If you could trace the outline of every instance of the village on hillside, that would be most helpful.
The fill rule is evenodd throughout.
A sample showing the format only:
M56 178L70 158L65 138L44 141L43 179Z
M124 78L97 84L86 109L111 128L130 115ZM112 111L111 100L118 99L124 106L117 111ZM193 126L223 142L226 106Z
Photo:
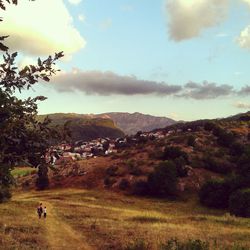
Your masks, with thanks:
M106 156L117 153L118 149L129 147L130 145L134 144L148 140L153 140L162 139L176 132L180 132L181 131L169 130L170 131L144 132L139 132L133 136L129 136L122 138L113 139L107 138L98 138L94 140L88 141L77 141L73 143L67 143L63 142L50 148L49 153L47 157L49 162L55 165L59 165L63 163L66 163L84 159L95 158L99 156Z

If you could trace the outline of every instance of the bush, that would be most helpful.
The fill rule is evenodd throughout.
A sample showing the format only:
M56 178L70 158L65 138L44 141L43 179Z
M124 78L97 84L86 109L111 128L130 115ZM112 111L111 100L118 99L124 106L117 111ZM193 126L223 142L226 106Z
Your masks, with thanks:
M148 178L148 183L149 191L151 195L161 196L165 197L166 196L171 196L176 195L177 185L177 172L175 164L172 162L163 162L156 166L154 172L151 173Z
M187 145L190 146L194 147L195 145L195 137L192 135L190 135L187 140Z
M176 167L177 172L177 176L179 177L183 177L187 176L188 172L187 168L185 167L186 163L185 159L183 157L179 157L181 158L178 158L173 161Z
M204 125L204 129L207 131L213 131L211 130L215 129L216 126L217 125L211 122L206 122Z
M237 216L246 217L250 217L250 189L241 189L243 190L239 190L231 194L229 200L229 207L230 213L235 215Z
M148 157L151 159L162 159L163 157L163 152L159 149L155 149L155 150L148 153Z
M39 165L37 175L38 173L38 177L36 181L36 186L38 190L44 190L48 188L49 186L48 169L49 168L45 165Z
M132 191L133 194L141 196L144 196L149 194L149 187L147 181L140 180L138 181L133 184Z
M173 160L177 158L182 157L184 158L187 163L188 161L188 157L186 153L182 151L180 147L168 146L166 147L165 147L163 155L163 160Z
M218 144L225 147L230 147L234 142L235 144L235 139L236 139L234 134L230 132L227 132L223 129L219 127L217 127L213 129L213 134L218 137L217 140Z
M108 167L106 170L106 174L109 176L117 176L118 167L116 166L110 166L112 167Z
M110 187L117 181L115 179L110 177L106 177L104 180L104 185L108 187Z
M168 240L164 245L163 243L160 247L160 250L209 250L209 243L205 241L197 240L189 240L186 242L181 242L177 239L170 239L172 240Z
M245 146L243 144L236 142L232 144L230 148L230 154L234 156L241 156L245 151Z
M231 170L231 166L227 162L220 160L220 161L215 158L211 156L205 156L203 159L204 164L204 168L213 172L217 173L226 174L230 172Z
M138 166L132 166L134 167L130 167L129 170L129 174L136 176L138 176L142 175L143 172L142 171Z
M227 182L223 180L212 179L205 183L202 187L199 193L200 202L207 207L218 208L224 209L228 207L229 199L229 197L231 193L231 188L228 182Z
M126 190L130 185L128 180L126 179L122 179L119 184L119 189L124 190Z
M138 239L140 240L136 240L136 241L129 244L123 249L125 250L149 250L150 248L149 244L148 244L142 239Z
M10 189L6 187L7 188L0 187L0 203L5 201L11 198L11 194Z

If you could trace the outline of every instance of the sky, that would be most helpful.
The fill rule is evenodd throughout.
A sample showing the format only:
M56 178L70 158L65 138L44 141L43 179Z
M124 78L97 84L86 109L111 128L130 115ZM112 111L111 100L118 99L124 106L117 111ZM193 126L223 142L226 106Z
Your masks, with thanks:
M64 51L65 57L55 66L62 70L47 83L40 83L30 91L24 91L20 97L43 95L49 98L45 101L38 104L39 114L60 112L91 113L118 112L139 112L159 116L166 116L178 120L190 120L225 117L250 110L250 80L249 76L250 54L250 0L37 0L33 2L20 0L18 6L8 5L6 10L0 13L4 20L0 25L0 34L8 34L7 44L11 50L19 52L17 64L20 68L37 62L38 57L42 58L60 51Z

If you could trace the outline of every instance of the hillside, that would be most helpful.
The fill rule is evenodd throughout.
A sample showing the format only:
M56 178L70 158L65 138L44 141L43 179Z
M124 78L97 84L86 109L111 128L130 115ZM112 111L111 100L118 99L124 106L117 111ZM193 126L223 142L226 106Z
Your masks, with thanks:
M0 249L8 250L15 249L23 250L32 249L51 249L112 250L161 250L165 249L172 250L181 249L210 250L247 250L250 246L249 240L250 236L249 219L232 217L222 211L210 210L203 207L194 199L187 201L174 201L126 196L106 191L79 189L66 189L62 188L40 192L33 191L27 192L16 192L11 201L0 205ZM46 206L48 215L46 220L37 218L35 209L40 201ZM176 248L172 245L176 240L182 247ZM210 247L199 247L199 241L205 246L209 244ZM193 247L187 244L191 239L193 243Z
M146 180L148 174L152 172L159 163L170 160L174 161L177 167L178 181L178 187L183 190L188 190L196 193L206 180L216 177L222 177L237 170L237 155L242 154L243 146L247 147L250 143L250 122L241 120L237 115L235 118L215 120L203 120L173 125L166 128L154 131L155 138L147 137L147 133L142 136L132 136L128 138L126 143L122 147L118 148L118 152L108 157L102 157L94 158L77 162L77 167L72 168L71 163L62 166L58 166L58 171L51 175L51 186L80 187L85 187L89 188L106 186L114 190L119 190L119 185L125 179L129 185L125 188L128 192L132 191L134 184L139 180ZM177 156L173 156L177 152ZM172 150L172 153L167 152Z
M92 140L98 138L115 138L124 136L124 134L119 128L115 126L114 122L111 119L107 118L98 117L94 117L90 115L85 115L70 113L66 114L62 113L55 113L57 114L41 115L38 116L38 120L42 120L47 116L52 120L51 126L57 126L62 127L66 124L70 132L72 141L84 140L89 141L87 140Z
M188 247L179 249L240 249L245 250L250 248L249 235L249 219L232 216L228 206L228 200L229 196L227 188L239 190L250 187L249 163L250 153L250 113L223 119L203 120L175 125L149 133L138 134L134 136L126 137L126 142L112 155L71 162L64 162L55 166L55 170L49 170L50 190L40 193L34 192L36 174L32 173L16 179L20 191L14 201L22 202L22 189L29 190L35 196L27 195L32 202L45 199L49 208L60 207L52 216L54 221L61 217L61 224L75 231L82 232L76 240L76 244L86 237L86 246L95 249L120 249L124 250L133 249L151 250L166 249L178 249L170 245L173 240L179 244L187 244ZM210 197L216 206L212 203L205 204L201 202L200 195L202 189L208 182L216 184L215 189L210 185L208 189L212 188L205 198ZM241 201L233 204L243 207L245 203ZM174 193L168 193L173 187L177 187ZM203 244L204 248L199 247L195 244ZM249 212L242 217L250 217ZM159 244L165 244L166 248L162 248ZM14 228L22 227L17 223ZM62 238L59 232L56 237ZM68 239L73 241L73 235Z
M109 117L114 121L117 126L123 130L125 134L129 135L134 134L139 131L147 132L157 128L163 128L173 124L177 122L175 120L165 117L157 117L155 116L142 114L137 112L135 113L128 113L116 112L113 112L109 113L105 113L101 115L105 115Z

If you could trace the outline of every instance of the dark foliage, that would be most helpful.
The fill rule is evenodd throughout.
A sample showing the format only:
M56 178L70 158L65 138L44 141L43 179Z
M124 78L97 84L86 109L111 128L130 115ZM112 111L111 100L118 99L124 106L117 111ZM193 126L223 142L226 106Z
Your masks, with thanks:
M161 245L160 249L163 250L209 250L209 243L205 241L199 240L189 240L186 242L182 242L177 239L170 239L165 243Z
M48 188L49 186L48 170L47 165L39 165L38 168L38 177L36 181L36 185L38 190L44 190Z
M231 194L230 198L229 199L229 209L230 213L237 216L246 217L250 217L250 189L241 189L243 190L239 190Z
M117 176L118 166L111 166L106 169L106 174L109 176L113 176L111 177Z
M187 163L188 161L188 155L183 151L182 151L180 147L170 146L166 146L164 150L162 158L164 159L162 160L173 160L177 158L182 157Z
M139 180L140 181L136 181L133 185L132 189L132 193L139 196L144 196L149 195L149 186L147 181Z
M176 195L177 185L177 172L175 164L172 162L162 162L157 166L155 167L154 172L153 172L149 175L148 180L149 193L154 196L164 197L169 196L174 196Z
M47 99L41 95L34 98L20 99L16 97L16 92L20 93L24 90L28 90L41 80L49 82L51 76L58 72L54 68L55 61L63 56L63 52L56 53L54 57L49 56L45 61L38 58L36 65L29 65L19 70L16 65L17 52L13 53L8 53L8 47L3 44L4 40L9 36L0 36L0 50L4 51L3 55L3 59L0 65L0 129L1 133L0 142L0 164L1 168L0 183L0 190L7 190L11 184L9 177L11 169L16 165L21 164L29 165L34 167L41 165L47 168L45 160L45 155L49 145L49 139L58 135L57 131L53 131L48 127L49 119L45 119L42 123L36 120L37 112L37 102ZM0 9L5 10L6 4L17 4L17 0L0 0Z
M231 189L229 184L223 180L217 180L213 179L215 180L210 180L203 185L199 193L200 202L204 205L208 207L224 209L228 207L229 197L231 193Z
M203 158L204 168L205 168L211 171L216 173L227 174L231 172L232 170L231 165L225 160L221 159L219 160L214 157L210 156L211 155L207 155Z
M122 179L119 184L119 189L124 190L128 189L130 185L129 181L126 179Z
M207 131L212 131L214 128L215 130L216 124L212 122L206 122L204 125L204 129Z
M7 187L0 187L0 203L5 201L11 198L11 193L9 188Z
M173 164L174 163L176 167L177 175L179 177L186 177L188 173L188 169L186 167L187 162L186 161L183 157L178 157L180 158L175 158L177 159L173 160Z
M115 178L109 177L105 177L104 181L104 185L108 187L110 187L116 182Z
M195 137L192 135L190 135L187 140L187 145L190 146L194 147L195 145Z
M235 135L233 133L225 131L225 130L219 127L215 127L213 130L213 133L216 137L217 135L217 140L218 144L225 147L229 147L230 149L230 147L234 142L235 144L236 139Z

